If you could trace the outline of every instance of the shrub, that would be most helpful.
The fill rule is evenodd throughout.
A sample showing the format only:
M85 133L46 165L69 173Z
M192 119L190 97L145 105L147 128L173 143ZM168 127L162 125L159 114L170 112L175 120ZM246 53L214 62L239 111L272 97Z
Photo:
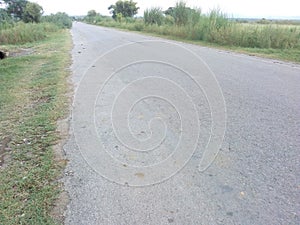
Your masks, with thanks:
M144 20L145 24L149 25L156 24L159 26L163 23L164 18L163 13L161 9L162 8L156 7L152 7L154 8L146 9L144 12Z
M96 24L100 22L101 22L102 18L101 15L94 10L90 10L89 12L88 10L87 16L85 16L83 20L88 23L92 24Z
M188 19L188 23L189 25L194 27L197 23L199 23L201 16L201 9L189 9Z
M63 28L71 28L72 26L72 21L70 17L65 13L58 12L58 13L47 16L42 17L42 21L44 22L53 23L57 25L58 27Z
M186 8L186 3L182 1L178 2L177 2L175 7L173 9L172 16L174 17L176 25L180 25L179 26L187 24L188 20L188 14L189 14L187 6Z
M174 25L175 21L174 17L169 15L166 15L164 19L164 23L167 25Z
M134 25L134 30L137 31L143 31L144 30L144 26L143 22L136 22Z

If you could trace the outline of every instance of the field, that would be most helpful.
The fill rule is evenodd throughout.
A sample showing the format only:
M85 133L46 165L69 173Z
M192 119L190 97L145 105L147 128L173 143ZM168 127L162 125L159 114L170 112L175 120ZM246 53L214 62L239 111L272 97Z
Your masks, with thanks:
M67 79L69 75L71 40L69 31L49 23L29 24L18 23L11 25L2 25L0 32L0 49L16 54L0 61L0 161L0 172L1 176L0 187L0 224L55 224L54 220L49 216L60 190L60 185L57 180L60 175L65 164L64 160L58 161L52 147L61 139L57 129L57 121L65 116L68 109L68 99L66 95L68 88Z

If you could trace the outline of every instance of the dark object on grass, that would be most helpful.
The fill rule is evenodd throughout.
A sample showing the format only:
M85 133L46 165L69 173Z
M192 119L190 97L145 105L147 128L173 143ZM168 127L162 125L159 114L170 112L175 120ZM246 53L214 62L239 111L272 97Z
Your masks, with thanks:
M0 60L1 60L7 57L6 53L4 51L0 51Z

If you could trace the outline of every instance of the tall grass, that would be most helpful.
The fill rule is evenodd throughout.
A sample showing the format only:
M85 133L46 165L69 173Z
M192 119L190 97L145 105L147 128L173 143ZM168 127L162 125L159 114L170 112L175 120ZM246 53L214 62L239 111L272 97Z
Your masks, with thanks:
M1 25L0 28L0 45L9 44L21 44L42 40L46 38L48 33L58 31L59 27L54 24L50 23L41 23L37 24L33 23L29 23L17 22L19 23L8 25Z
M102 20L98 25L116 27L124 29L140 31L175 37L195 41L204 41L226 46L234 46L250 48L275 49L300 49L300 26L294 25L268 24L246 23L239 23L230 19L230 18L219 9L213 9L207 14L202 14L200 9L192 9L186 6L184 2L180 2L165 16L163 16L162 21L157 22L152 15L161 15L163 12L159 9L146 9L144 17L144 25L139 18L130 22L117 22L111 19Z
M182 1L178 2L177 1L176 5L172 11L171 16L173 16L175 20L176 25L186 25L188 21L189 15L189 11L187 7L186 8L186 3Z
M155 24L161 26L164 20L164 16L162 11L161 8L155 7L154 7L150 9L146 9L144 12L144 20L145 24L150 25L151 25Z

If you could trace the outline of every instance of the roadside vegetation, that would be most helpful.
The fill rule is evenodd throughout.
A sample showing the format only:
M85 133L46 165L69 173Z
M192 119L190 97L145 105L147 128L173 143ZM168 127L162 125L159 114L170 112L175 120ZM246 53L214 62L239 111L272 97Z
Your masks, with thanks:
M130 16L123 16L129 14L125 11L130 7L124 9L116 7L123 1L118 1L113 7L109 6L113 18L101 16L95 12L98 20L94 20L89 17L84 18L85 22L97 24L98 25L148 33L173 39L232 49L246 53L262 55L290 61L300 62L300 23L296 21L272 21L264 19L256 21L240 20L235 20L230 18L219 9L214 9L205 14L201 12L201 8L189 8L183 1L177 2L175 6L171 7L164 11L160 8L155 7L145 10L143 18L134 18L134 14ZM129 1L123 3L131 5L135 2ZM137 13L137 10L133 12Z
M33 42L45 39L50 33L57 32L59 28L54 24L50 23L45 23L33 24L21 22L17 22L19 23L14 23L9 26L6 26L5 30L0 28L0 41L1 45L5 45L10 44L12 45L23 44L30 42Z
M9 13L10 8L9 1L5 1L6 8L1 10L0 19L0 51L8 53L8 57L0 61L0 198L0 224L57 224L50 215L60 191L60 184L57 180L61 174L65 164L64 160L56 157L53 147L60 139L60 135L57 130L57 121L66 115L68 108L68 99L66 95L68 88L67 80L69 73L68 69L70 62L70 50L72 45L70 33L66 28L70 28L72 24L71 20L66 14L61 13L45 17L41 15L37 21L26 21L24 14ZM28 5L28 2L13 0L10 4ZM26 13L25 7L20 10Z
M1 51L1 46L9 44L15 45L20 44L25 44L25 43L38 41L47 38L49 34L57 31L62 28L71 28L72 24L72 21L67 14L63 13L59 13L48 16L41 17L41 18L39 23L30 23L32 22L26 23L21 20L12 19L10 18L6 20L0 21L0 49Z

